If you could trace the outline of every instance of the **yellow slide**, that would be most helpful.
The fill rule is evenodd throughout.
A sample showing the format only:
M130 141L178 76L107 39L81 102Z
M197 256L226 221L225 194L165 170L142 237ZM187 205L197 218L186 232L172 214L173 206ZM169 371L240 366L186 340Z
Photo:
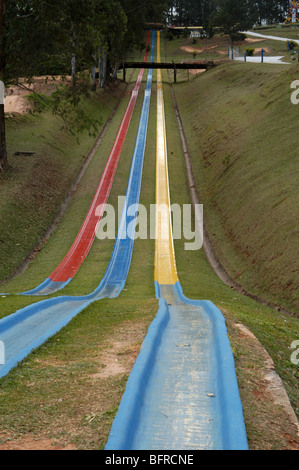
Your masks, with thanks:
M178 282L178 278L175 259L174 248L172 233L169 188L167 158L167 150L163 91L161 70L157 69L157 136L156 159L156 234L155 257L155 281L160 285L173 285ZM160 63L160 31L157 34L157 62Z

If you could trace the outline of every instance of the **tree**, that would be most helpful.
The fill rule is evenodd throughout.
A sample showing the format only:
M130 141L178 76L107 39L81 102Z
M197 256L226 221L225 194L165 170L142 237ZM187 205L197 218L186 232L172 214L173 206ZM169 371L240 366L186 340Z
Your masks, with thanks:
M74 109L79 105L81 96L85 96L87 86L91 88L90 75L95 76L95 68L99 67L102 87L110 81L111 73L115 76L120 62L130 48L144 46L145 21L161 21L164 15L166 0L153 0L145 4L142 0L66 0L24 0L0 0L0 79L7 84L12 83L20 85L20 77L29 82L35 76L72 75L72 86L59 90L49 99L42 98L58 114L67 121L70 116L75 116L75 124L80 131L93 125L92 120L80 112L74 113ZM3 169L7 166L5 146L4 117L0 115L0 164ZM78 79L78 73L82 73L87 80ZM78 120L85 118L83 125ZM93 77L93 88L96 83Z
M0 0L0 79L2 82L4 78L5 62L5 29L6 9L5 0ZM4 108L4 104L0 104L0 171L6 170L7 164L7 152L6 148L5 127Z
M260 25L264 22L268 24L273 24L281 21L285 19L285 14L288 8L289 0L282 0L275 2L271 0L251 0L250 3L252 10L255 12L256 18L255 22Z
M235 0L218 0L218 2L215 11L211 17L211 25L216 26L222 27L224 34L227 34L229 37L232 44L234 40L238 37L239 30L240 31L246 30L253 26L255 20L254 17L254 13L251 8L249 0L238 0L238 2Z

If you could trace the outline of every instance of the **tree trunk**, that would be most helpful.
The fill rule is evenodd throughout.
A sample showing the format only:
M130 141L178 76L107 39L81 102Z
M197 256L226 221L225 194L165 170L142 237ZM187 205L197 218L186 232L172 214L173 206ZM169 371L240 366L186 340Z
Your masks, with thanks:
M0 171L3 171L7 166L7 154L6 147L5 126L4 103L4 90L0 91L0 108ZM0 0L0 81L2 81L4 76L5 64L5 17L6 11L5 0ZM1 84L1 89L5 86Z
M92 91L96 91L96 67L94 66L92 66L91 77L91 87Z
M76 85L76 58L75 54L72 55L71 64L71 78L72 88L75 89Z
M99 85L101 88L105 88L106 84L106 80L107 62L107 53L103 50L100 51L99 64Z
M1 125L0 132L0 171L2 171L6 169L7 165L7 157L6 144L5 127L4 106L4 104L0 104L0 127Z
M119 64L117 60L116 62L113 69L112 78L114 81L117 77L117 75L119 68Z

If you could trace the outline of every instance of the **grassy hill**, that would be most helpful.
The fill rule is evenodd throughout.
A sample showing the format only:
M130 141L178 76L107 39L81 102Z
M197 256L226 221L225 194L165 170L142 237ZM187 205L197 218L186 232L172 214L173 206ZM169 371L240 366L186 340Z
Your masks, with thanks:
M181 83L174 87L189 145L198 188L205 210L205 220L216 254L232 278L252 293L294 312L299 312L299 257L298 236L299 232L298 209L298 176L299 170L297 128L299 107L290 104L291 84L298 76L298 67L289 67L228 63L200 76L188 83Z

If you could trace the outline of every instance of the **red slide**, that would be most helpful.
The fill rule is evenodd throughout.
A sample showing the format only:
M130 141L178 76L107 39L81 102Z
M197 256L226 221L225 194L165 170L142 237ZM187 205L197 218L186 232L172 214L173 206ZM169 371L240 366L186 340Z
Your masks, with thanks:
M79 232L69 251L62 261L49 277L45 281L35 288L23 293L23 295L45 295L53 293L65 287L73 278L84 261L94 241L97 225L100 221L103 215L111 189L118 164L137 99L144 72L144 69L141 69L121 124L96 192L88 212ZM146 50L143 62L147 61L150 36L150 31L147 32ZM96 210L99 206L102 211Z
M96 192L87 215L77 236L74 242L66 256L55 270L49 277L54 282L65 282L74 277L87 255L91 247L95 237L95 230L97 223L101 220L110 192L121 153L125 140L133 112L137 99L139 90L145 69L141 69L124 116L116 139L106 165ZM150 41L150 32L148 31L147 36L146 51L144 61L147 62L149 39ZM99 205L102 205L102 210L100 214L95 215L96 209Z

